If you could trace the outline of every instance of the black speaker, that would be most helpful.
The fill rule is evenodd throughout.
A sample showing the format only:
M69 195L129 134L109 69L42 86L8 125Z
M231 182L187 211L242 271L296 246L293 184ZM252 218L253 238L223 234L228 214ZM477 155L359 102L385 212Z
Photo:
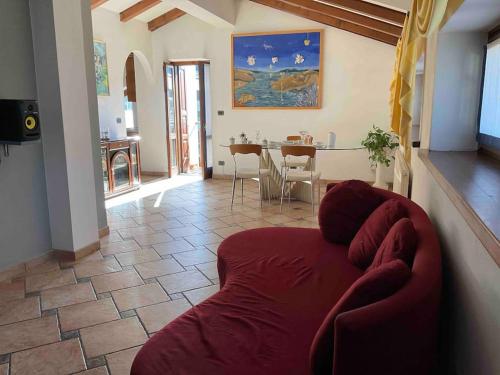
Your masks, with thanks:
M40 125L38 109L38 105L36 101L32 100L10 100L0 99L0 143L18 143L28 141L38 140L40 137Z

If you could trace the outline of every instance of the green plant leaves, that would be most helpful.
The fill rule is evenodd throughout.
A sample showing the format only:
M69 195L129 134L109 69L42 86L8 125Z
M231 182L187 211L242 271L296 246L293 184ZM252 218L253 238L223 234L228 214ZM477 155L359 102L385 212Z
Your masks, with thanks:
M390 165L391 160L389 157L394 149L399 146L398 139L396 135L385 131L373 125L373 128L368 133L367 137L361 141L361 145L367 149L369 153L369 159L372 165L382 164L386 166Z

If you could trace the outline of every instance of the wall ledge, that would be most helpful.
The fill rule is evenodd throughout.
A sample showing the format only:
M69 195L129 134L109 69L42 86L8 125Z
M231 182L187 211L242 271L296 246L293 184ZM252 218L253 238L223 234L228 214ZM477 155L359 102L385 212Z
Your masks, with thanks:
M474 233L496 263L499 268L500 266L500 243L495 235L482 220L460 192L451 184L429 157L429 150L425 149L420 149L418 152L418 156L450 200L458 210Z

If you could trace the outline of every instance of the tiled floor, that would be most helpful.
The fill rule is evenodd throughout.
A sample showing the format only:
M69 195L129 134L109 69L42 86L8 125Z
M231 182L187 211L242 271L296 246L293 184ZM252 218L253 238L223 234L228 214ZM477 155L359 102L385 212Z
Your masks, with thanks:
M217 246L224 238L242 230L270 226L317 227L317 219L312 216L310 205L295 201L280 214L277 201L260 208L257 184L246 183L244 205L238 197L232 212L229 206L231 191L231 181L221 180L199 181L190 177L179 177L175 180L154 182L146 185L139 191L107 202L110 235L101 240L101 250L77 262L60 262L50 256L16 266L0 274L0 375L46 374L51 375L63 374L112 375L129 374L131 363L136 353L149 337L192 306L201 302L219 289L216 261Z

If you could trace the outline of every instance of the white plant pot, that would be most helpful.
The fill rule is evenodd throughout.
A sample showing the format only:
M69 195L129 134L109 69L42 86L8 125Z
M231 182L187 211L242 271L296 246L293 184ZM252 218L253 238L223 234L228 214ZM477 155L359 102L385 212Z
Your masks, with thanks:
M386 189L388 186L386 182L384 181L383 176L383 167L382 165L378 163L376 167L374 187Z

